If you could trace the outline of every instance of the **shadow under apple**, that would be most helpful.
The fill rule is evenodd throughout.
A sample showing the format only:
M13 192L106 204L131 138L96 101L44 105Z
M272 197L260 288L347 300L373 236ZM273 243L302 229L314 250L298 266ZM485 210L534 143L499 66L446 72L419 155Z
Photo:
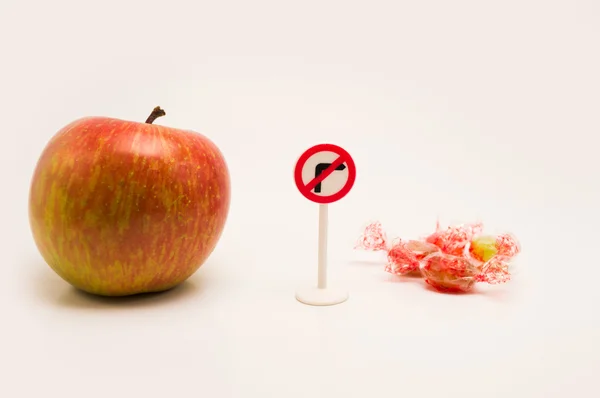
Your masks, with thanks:
M202 274L203 268L210 266L207 262L198 271L187 280L175 287L165 291L153 293L142 293L128 296L110 297L91 294L75 288L50 270L42 271L39 276L32 278L31 287L35 299L43 304L74 309L91 309L144 307L170 305L193 298L196 300L203 297L206 291L206 276ZM37 268L41 267L48 268L47 264L38 264Z

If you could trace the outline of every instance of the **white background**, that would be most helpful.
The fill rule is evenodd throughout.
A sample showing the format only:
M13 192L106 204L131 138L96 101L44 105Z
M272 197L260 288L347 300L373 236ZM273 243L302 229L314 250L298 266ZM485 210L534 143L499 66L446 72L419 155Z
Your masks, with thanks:
M599 216L600 3L596 0L310 1L32 1L2 0L0 7L0 104L2 123L0 335L0 397L308 397L597 397L600 365ZM142 121L156 104L168 111L157 123L200 131L213 139L226 155L231 170L233 193L230 217L222 240L208 262L183 286L165 295L118 300L96 299L75 292L43 263L30 236L27 214L28 187L35 162L49 138L68 122L86 115L101 115ZM427 290L419 280L404 282L383 272L383 259L351 250L364 222L379 218L391 235L414 237L431 232L438 216L444 224L482 220L491 231L510 231L520 239L523 247L514 281L498 287L480 286L476 295L443 295ZM336 307L312 308L294 301L295 288L316 282L317 207L297 193L293 179L293 163L306 148L325 141L341 145L353 155L359 173L352 193L330 208L330 282L349 288L350 300Z

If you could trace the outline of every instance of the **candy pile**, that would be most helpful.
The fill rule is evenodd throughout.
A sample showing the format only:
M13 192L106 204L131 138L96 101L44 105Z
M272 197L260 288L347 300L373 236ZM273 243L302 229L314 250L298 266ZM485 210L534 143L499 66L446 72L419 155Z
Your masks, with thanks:
M509 263L520 251L520 245L511 234L503 234L496 236L484 235L482 223L453 226L442 229L438 223L435 232L421 240L403 240L398 238L389 241L379 221L368 225L356 244L356 249L375 251L386 251L388 260L385 270L396 275L421 274L427 283L435 289L444 292L466 292L472 289L477 282L485 282L491 284L505 283L510 280Z

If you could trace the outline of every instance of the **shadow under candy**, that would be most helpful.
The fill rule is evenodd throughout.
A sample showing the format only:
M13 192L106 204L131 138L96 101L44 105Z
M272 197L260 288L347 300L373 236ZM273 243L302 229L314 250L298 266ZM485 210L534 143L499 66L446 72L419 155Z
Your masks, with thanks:
M419 283L425 290L439 295L460 296L475 296L473 295L483 296L493 300L504 300L509 298L510 294L506 285L497 285L491 286L483 284L477 284L468 291L449 291L437 290L428 283L425 280L420 272L415 272L404 275L392 275L391 273L386 281L390 283L396 283L400 284L405 283Z

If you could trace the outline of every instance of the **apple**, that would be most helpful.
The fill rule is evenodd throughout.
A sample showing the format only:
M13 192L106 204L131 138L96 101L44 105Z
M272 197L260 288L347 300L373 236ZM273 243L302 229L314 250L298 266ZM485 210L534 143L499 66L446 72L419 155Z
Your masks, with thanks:
M64 127L48 142L38 161L31 181L29 197L29 217L33 238L44 260L64 280L82 291L103 296L123 296L168 290L180 284L196 272L214 250L223 232L230 206L230 175L223 155L215 144L206 137L196 132L152 124L156 118L167 114L157 106L144 123L105 117L90 117L79 119Z

